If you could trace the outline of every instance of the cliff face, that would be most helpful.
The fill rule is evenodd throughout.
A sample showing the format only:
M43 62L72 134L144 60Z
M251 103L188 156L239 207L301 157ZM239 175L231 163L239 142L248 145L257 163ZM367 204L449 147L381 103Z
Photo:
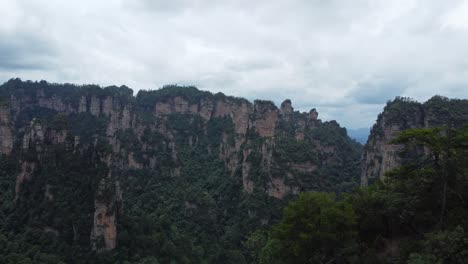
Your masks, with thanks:
M446 126L455 128L464 126L468 124L468 100L450 100L441 96L436 96L424 103L419 103L406 98L397 98L393 101L388 103L372 128L367 143L364 148L364 152L361 162L361 185L365 186L376 179L382 179L387 172L402 165L403 161L399 153L403 146L389 143L403 130L412 128L435 127ZM424 150L415 150L422 154Z
M0 108L0 152L20 162L16 180L16 201L20 210L40 205L50 217L40 222L48 229L91 245L95 251L112 250L117 246L118 220L123 213L122 203L133 190L120 190L120 179L131 179L136 172L153 172L166 180L176 177L192 177L199 165L195 161L201 157L218 160L224 165L225 176L240 181L244 192L248 194L261 193L280 199L290 194L308 190L341 190L336 181L354 183L358 173L349 168L355 165L359 155L359 147L347 137L346 131L335 122L321 122L315 109L307 113L295 112L290 101L286 100L279 109L270 101L256 101L252 104L244 99L200 91L192 87L168 87L155 91L141 91L133 98L133 91L125 87L107 87L103 89L95 86L54 85L44 82L36 83L11 80L0 87L0 98L8 98ZM51 212L66 214L72 209L67 207L74 199L79 199L81 204L72 215L80 220L66 218L65 223L57 224ZM81 195L67 184L87 184ZM263 216L259 216L262 223L268 220ZM30 195L33 189L36 196L33 200ZM249 209L249 215L254 215L254 209ZM204 158L201 162L209 162Z
M3 154L8 155L11 153L13 146L14 139L14 135L13 124L11 118L9 106L5 104L0 103L0 154Z
M99 251L112 249L116 247L117 226L116 217L121 207L121 196L117 183L112 179L110 171L111 166L110 161L111 156L109 152L102 149L104 143L98 139L87 142L82 141L69 130L64 119L55 121L50 125L43 123L38 119L34 118L26 128L18 149L14 149L20 167L16 179L15 189L17 209L17 214L24 216L34 208L40 208L41 213L56 215L45 219L26 219L26 222L33 221L44 229L57 235L61 235L79 244L91 244L94 249ZM91 232L91 241L89 238Z

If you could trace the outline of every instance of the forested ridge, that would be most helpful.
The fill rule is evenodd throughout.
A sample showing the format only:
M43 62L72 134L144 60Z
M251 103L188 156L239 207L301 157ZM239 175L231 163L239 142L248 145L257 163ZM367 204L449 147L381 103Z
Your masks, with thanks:
M468 262L468 207L466 203L468 184L468 129L459 124L465 122L464 101L452 101L438 96L430 100L440 111L432 112L439 122L416 128L402 126L392 130L396 136L387 143L403 161L367 186L359 187L362 146L348 137L346 130L335 121L321 122L315 109L302 113L293 109L289 99L277 108L272 102L258 100L252 103L244 99L201 91L194 87L168 86L152 91L141 91L135 96L129 87L59 84L12 79L0 87L0 263L464 263ZM384 110L383 116L391 115L395 123L406 123L406 107L413 104L411 100L398 98ZM375 126L372 133L377 133L380 126Z
M361 145L349 138L344 128L334 121L322 123L315 108L306 114L293 110L290 100L285 100L279 109L270 101L257 100L252 103L244 99L201 91L194 87L168 86L152 91L139 91L135 97L128 87L101 87L94 85L52 84L44 81L34 82L13 79L0 86L1 187L1 210L1 263L252 263L258 260L258 253L263 246L270 226L279 221L284 206L300 192L315 190L343 193L359 186L359 164Z
M362 187L351 193L338 197L329 193L311 192L302 194L286 207L281 222L271 228L266 246L260 252L260 263L412 263L466 263L468 259L468 208L467 202L468 178L468 129L451 129L445 128L429 128L409 129L402 132L392 143L405 145L400 154L406 156L406 164L389 172L384 178L367 187ZM426 149L425 155L414 155L414 147Z

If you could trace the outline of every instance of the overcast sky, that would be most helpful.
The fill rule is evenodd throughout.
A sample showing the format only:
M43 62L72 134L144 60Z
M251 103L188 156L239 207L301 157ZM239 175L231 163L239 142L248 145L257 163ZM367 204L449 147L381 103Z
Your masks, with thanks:
M51 82L93 83L103 85L126 85L134 89L156 89L165 84L195 85L201 89L254 99L272 100L278 104L285 99L291 99L296 110L306 111L316 107L323 120L335 119L344 126L354 128L371 126L387 101L398 95L407 96L423 101L436 94L459 98L468 98L468 1L450 0L228 0L88 0L73 1L53 0L0 0L0 83L15 77L33 80L44 79Z

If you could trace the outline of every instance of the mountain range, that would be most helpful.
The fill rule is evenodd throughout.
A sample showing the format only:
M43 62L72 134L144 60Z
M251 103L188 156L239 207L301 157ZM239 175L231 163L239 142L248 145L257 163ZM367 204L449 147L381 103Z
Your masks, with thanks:
M316 108L306 112L295 111L292 102L286 99L279 107L269 101L257 100L251 102L245 99L199 90L195 87L168 86L152 91L141 90L136 94L128 87L62 84L13 79L0 86L0 143L1 190L0 199L1 241L11 241L9 252L16 254L26 249L36 262L109 263L117 259L129 261L155 255L160 263L240 263L251 260L247 242L256 231L265 230L280 219L285 204L301 192L326 191L340 195L384 177L386 172L404 163L397 155L400 146L389 143L405 128L441 126L462 126L468 119L468 101L452 100L437 96L422 104L402 97L388 103L367 137L370 129L347 130L334 121L320 121ZM368 141L364 148L359 142Z

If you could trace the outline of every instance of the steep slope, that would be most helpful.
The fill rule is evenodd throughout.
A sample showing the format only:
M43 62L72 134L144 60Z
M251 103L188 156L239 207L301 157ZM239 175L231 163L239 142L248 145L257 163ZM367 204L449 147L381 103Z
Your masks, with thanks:
M3 181L14 178L14 199L4 205L9 208L4 214L14 216L17 233L32 227L53 234L65 244L77 246L80 253L109 251L119 246L124 258L148 254L151 250L163 258L175 255L174 250L191 245L181 256L196 262L209 259L215 262L242 248L242 242L249 233L278 219L285 198L304 190L347 191L358 183L360 148L335 121L322 122L314 108L308 113L295 112L289 100L284 101L279 109L272 102L256 100L253 104L244 99L201 91L193 87L168 86L156 91L140 91L135 98L132 90L126 87L105 87L50 84L46 82L24 82L16 78L0 86L0 131L2 160L15 164ZM137 246L139 239L150 235L153 242L141 247Z
M405 162L399 154L402 146L389 143L402 131L409 128L438 127L444 126L456 128L460 128L468 125L468 100L449 99L441 96L435 96L423 104L407 98L397 97L394 101L388 102L383 111L378 117L376 123L372 128L366 146L365 144L361 165L361 185L365 186L376 179L380 179L384 177L385 173L401 165ZM413 150L423 155L424 150L418 149Z

